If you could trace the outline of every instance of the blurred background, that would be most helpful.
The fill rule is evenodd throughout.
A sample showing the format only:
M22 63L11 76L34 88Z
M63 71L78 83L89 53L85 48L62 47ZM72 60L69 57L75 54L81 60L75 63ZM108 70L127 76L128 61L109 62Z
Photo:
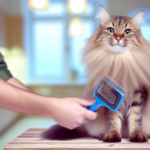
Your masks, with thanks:
M140 26L144 37L150 42L150 0L72 0L0 0L0 52L3 54L9 69L13 75L23 83L32 91L39 94L52 97L64 98L65 97L81 97L85 86L87 77L84 71L84 66L81 65L81 61L82 57L80 51L86 43L86 39L89 38L98 27L100 20L95 18L96 13L99 11L99 5L103 5L111 15L127 15L131 17L141 10L145 10L144 20L145 19L147 23ZM33 128L47 128L56 123L48 118L24 114L1 109L0 110L0 150L4 149L4 146L9 142L28 129Z

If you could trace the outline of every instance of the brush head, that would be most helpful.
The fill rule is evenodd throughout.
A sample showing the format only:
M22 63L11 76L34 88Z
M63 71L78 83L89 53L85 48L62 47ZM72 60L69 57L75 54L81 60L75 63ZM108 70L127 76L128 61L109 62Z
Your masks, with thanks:
M107 107L109 106L109 108L111 107L112 109L116 109L119 104L120 100L122 100L122 96L124 96L123 92L118 88L108 81L109 80L103 79L100 83L95 90L94 94L97 99L100 100L105 103L106 108Z
M96 111L100 106L104 106L108 108L113 111L117 111L119 108L124 98L124 93L125 91L116 84L114 82L110 82L110 80L103 78L97 86L94 91L93 94L96 99L95 103L91 106L86 108L89 110L94 111Z
M116 86L106 79L104 77L99 84L98 84L93 93L93 94L96 99L95 103L91 106L86 108L89 110L94 111L96 111L100 106L104 106L108 108L113 111L117 111L119 108L124 98L124 94L122 89L116 85Z

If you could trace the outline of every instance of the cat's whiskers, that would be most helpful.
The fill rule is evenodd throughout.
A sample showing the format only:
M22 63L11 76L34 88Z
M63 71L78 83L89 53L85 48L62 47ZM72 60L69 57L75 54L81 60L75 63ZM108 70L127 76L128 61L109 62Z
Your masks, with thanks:
M97 44L90 44L92 45L87 45L86 48L91 48L97 46Z
M91 48L95 46L99 46L101 44L99 43L95 43L87 45L86 44L86 48Z
M139 47L132 45L128 44L127 46L131 48L134 48L135 50L138 49L139 51Z

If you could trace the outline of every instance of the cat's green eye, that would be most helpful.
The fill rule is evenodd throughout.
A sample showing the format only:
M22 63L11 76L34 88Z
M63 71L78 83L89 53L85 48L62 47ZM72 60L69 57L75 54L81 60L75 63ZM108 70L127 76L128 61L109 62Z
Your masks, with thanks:
M114 29L112 28L108 28L107 31L112 34L114 33Z
M131 33L131 30L130 29L126 29L124 32L125 35L127 35Z

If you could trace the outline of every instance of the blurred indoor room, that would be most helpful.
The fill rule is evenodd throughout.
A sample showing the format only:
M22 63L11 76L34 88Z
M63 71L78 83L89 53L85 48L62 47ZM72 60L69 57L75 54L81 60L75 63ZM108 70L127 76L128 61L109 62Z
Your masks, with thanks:
M85 66L82 65L82 55L81 51L85 44L88 38L92 35L99 25L100 19L95 17L99 10L99 6L102 5L106 8L111 15L121 15L125 16L129 15L131 17L141 10L145 10L144 18L146 23L141 25L143 36L150 42L150 0L73 0L0 0L0 51L3 55L8 67L14 77L18 79L32 91L45 96L61 98L70 97L77 97L81 99L86 82L87 76L84 71ZM48 128L56 122L48 118L20 113L2 109L0 109L0 150L3 150L5 145L9 142L28 129L33 128Z

